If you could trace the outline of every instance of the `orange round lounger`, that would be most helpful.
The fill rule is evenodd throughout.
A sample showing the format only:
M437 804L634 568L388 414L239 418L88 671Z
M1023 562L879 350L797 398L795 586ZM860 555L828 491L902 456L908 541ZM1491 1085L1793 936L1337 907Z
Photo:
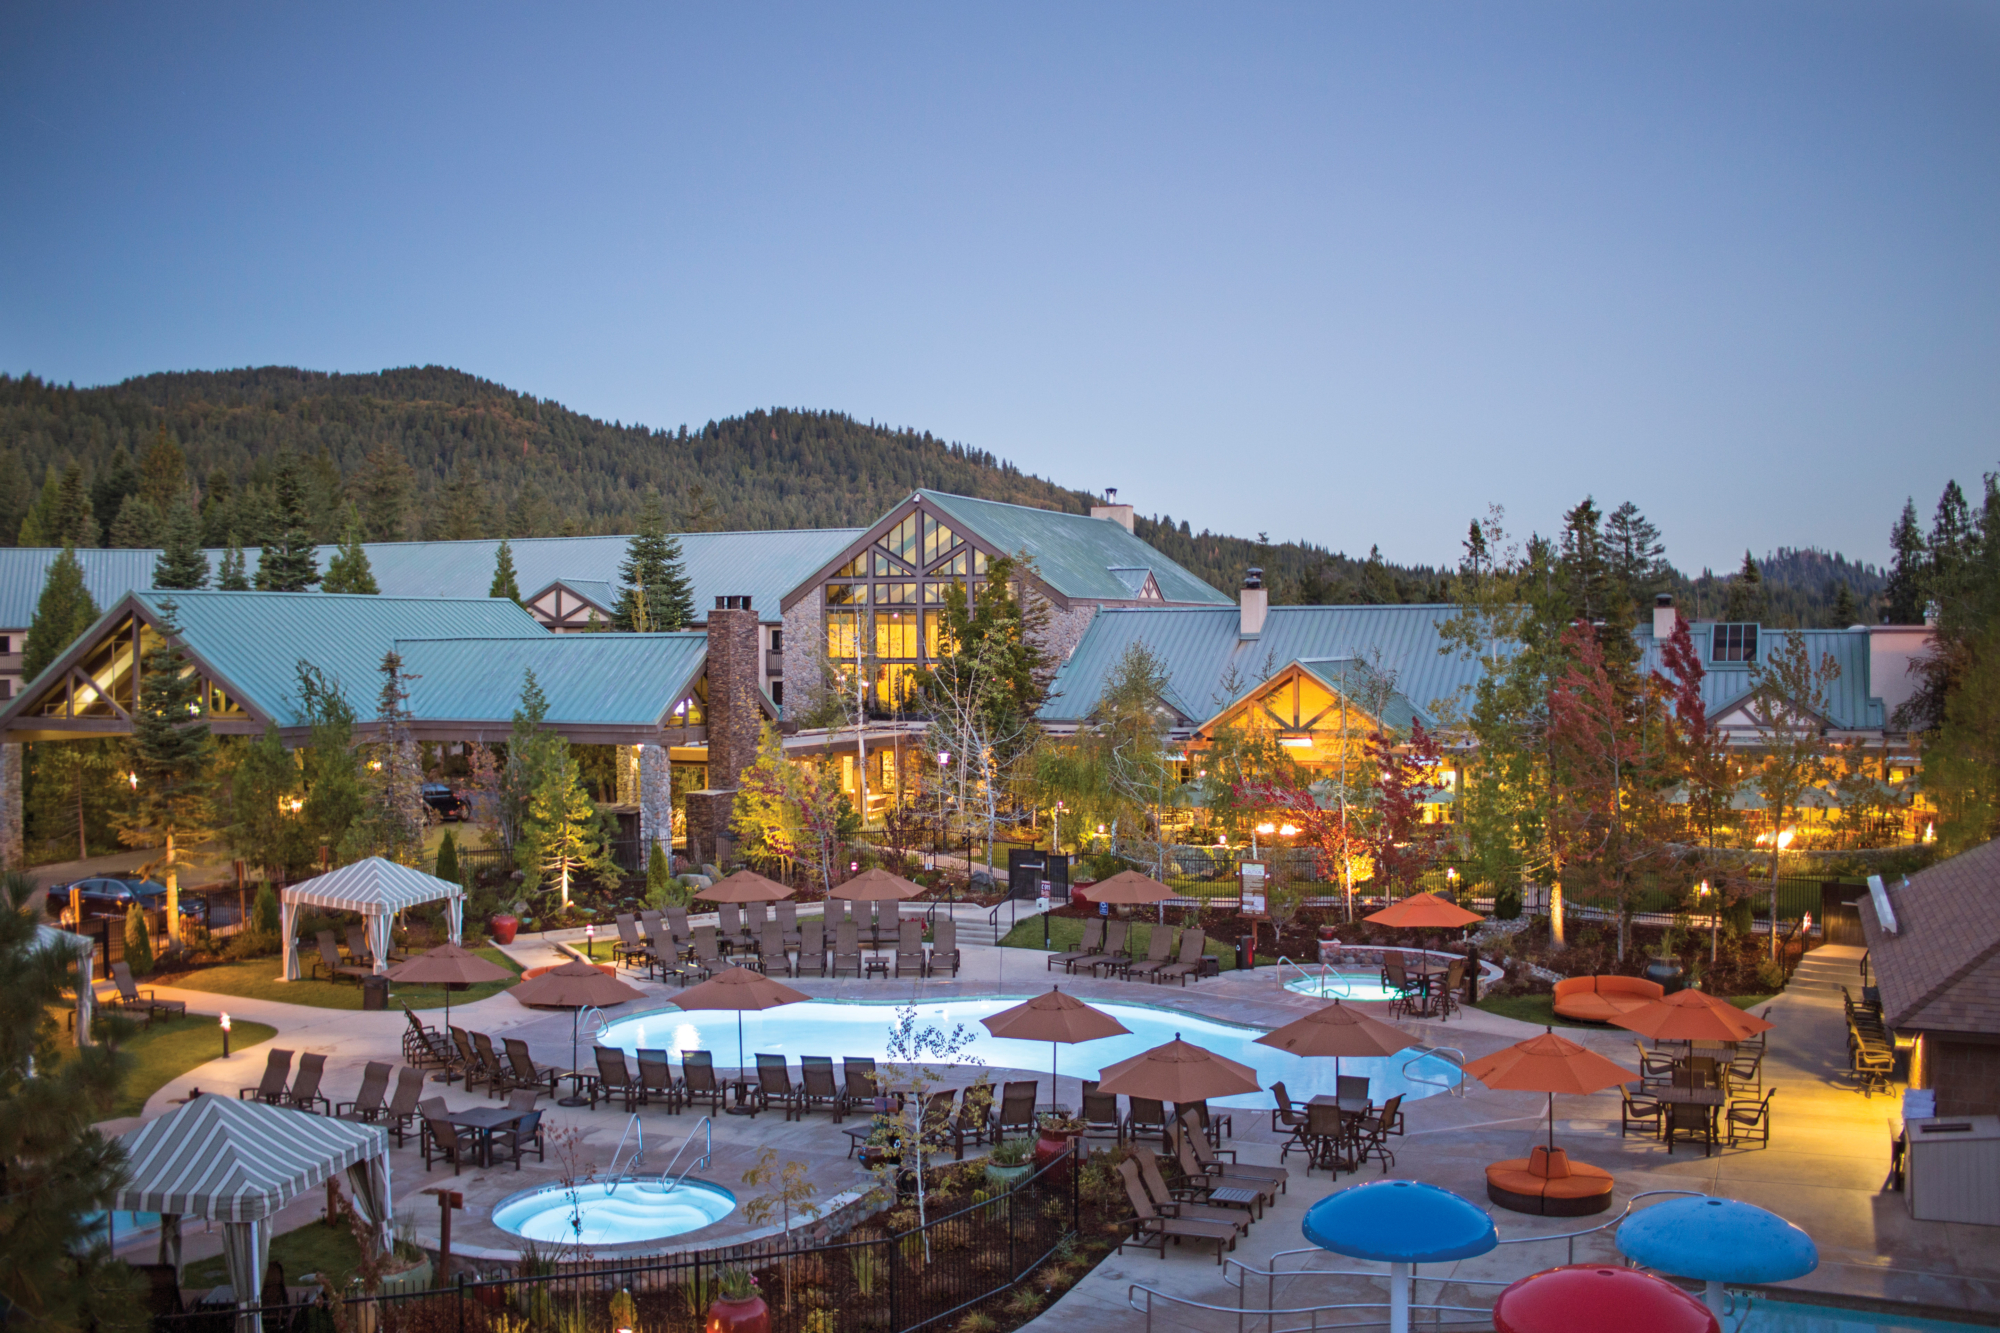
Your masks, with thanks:
M1609 1172L1589 1164L1570 1162L1564 1149L1533 1148L1530 1158L1501 1161L1486 1168L1488 1198L1501 1207L1521 1213L1561 1217L1583 1216L1606 1211L1612 1203L1614 1180Z
M1613 1017L1634 1011L1664 997L1664 989L1657 983L1638 977L1604 975L1568 978L1555 984L1553 991L1553 1008L1556 1015L1575 1021L1608 1023Z

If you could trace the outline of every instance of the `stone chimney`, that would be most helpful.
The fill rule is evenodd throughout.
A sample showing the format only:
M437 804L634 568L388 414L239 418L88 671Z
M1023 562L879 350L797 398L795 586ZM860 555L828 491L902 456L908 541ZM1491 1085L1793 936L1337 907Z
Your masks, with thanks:
M1653 611L1652 630L1655 640L1663 643L1672 637L1678 617L1672 594L1661 593L1656 596Z
M760 626L749 596L719 596L707 622L707 780L705 789L688 795L688 848L691 859L722 864L731 842L730 821L742 772L756 760L764 714L759 700Z
M1090 512L1092 518L1104 519L1121 524L1128 532L1135 530L1134 510L1131 505L1118 503L1117 498L1118 493L1116 488L1106 488L1104 504L1093 506Z
M1239 596L1240 622L1239 639L1252 639L1260 636L1268 608L1268 594L1263 582L1263 570L1259 567L1250 567L1247 571Z

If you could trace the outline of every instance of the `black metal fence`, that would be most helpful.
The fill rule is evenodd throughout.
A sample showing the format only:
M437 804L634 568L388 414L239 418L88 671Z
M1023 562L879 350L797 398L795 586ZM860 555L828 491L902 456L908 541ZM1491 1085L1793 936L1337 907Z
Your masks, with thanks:
M769 1309L771 1333L839 1333L852 1329L902 1333L947 1326L972 1308L1008 1295L1048 1261L1068 1256L1082 1234L1108 1238L1104 1228L1118 1216L1082 1185L1088 1161L1079 1146L1015 1183L931 1193L929 1225L892 1231L865 1225L826 1245L772 1244L654 1258L580 1260L553 1265L556 1271L486 1280L461 1277L443 1289L346 1301L346 1328L374 1333L586 1333L695 1333L705 1327L708 1304L719 1297L724 1271L747 1268ZM241 1310L220 1306L153 1319L153 1333L245 1333ZM313 1305L264 1307L264 1333L335 1333L334 1310L324 1301ZM888 1216L914 1215L913 1199L906 1195Z

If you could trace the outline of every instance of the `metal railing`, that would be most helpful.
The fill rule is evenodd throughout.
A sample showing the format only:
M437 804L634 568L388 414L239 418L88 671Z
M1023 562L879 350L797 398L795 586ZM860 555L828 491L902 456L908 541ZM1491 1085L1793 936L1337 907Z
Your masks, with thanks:
M1421 1047L1417 1055L1406 1061L1401 1068L1406 1081L1437 1087L1445 1091L1450 1097L1463 1098L1466 1094L1464 1067L1466 1056L1461 1049L1449 1047ZM1426 1078L1411 1071L1432 1056L1441 1057L1460 1074L1456 1080Z
M669 1191L679 1187L693 1171L707 1168L713 1161L713 1122L710 1116L704 1115L683 1141L661 1173L660 1180L663 1189ZM704 1146L701 1155L669 1183L668 1178L686 1150L694 1141L696 1131L704 1134Z

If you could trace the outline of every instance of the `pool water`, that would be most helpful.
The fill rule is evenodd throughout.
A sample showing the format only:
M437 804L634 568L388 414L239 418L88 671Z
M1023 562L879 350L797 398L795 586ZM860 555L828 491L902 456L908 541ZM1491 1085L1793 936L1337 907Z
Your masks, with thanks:
M574 1186L553 1185L510 1197L493 1209L492 1222L503 1230L532 1241L588 1245L612 1245L676 1237L711 1225L733 1212L738 1204L731 1191L702 1182L686 1181L667 1189L657 1182L625 1181L613 1186L590 1180Z
M1399 994L1381 984L1379 974L1372 976L1361 974L1344 975L1330 971L1323 976L1316 974L1287 983L1286 988L1290 992L1322 999L1369 1003L1391 1001Z
M1723 1325L1725 1333L1968 1333L1973 1329L1987 1326L1860 1310L1768 1300L1760 1296L1749 1296L1749 1309L1744 1312L1745 1293L1734 1291L1735 1311Z
M1335 1060L1299 1057L1255 1042L1266 1031L1165 1009L1115 1003L1096 1005L1131 1030L1125 1035L1062 1047L1058 1053L1060 1075L1094 1080L1103 1068L1172 1040L1176 1036L1252 1067L1264 1089L1282 1080L1294 1102L1337 1091ZM895 1003L819 1000L741 1015L744 1059L749 1064L757 1053L782 1054L794 1062L801 1055L887 1059L887 1040L897 1012ZM735 1067L738 1016L735 1012L665 1010L636 1015L607 1025L597 1041L633 1056L639 1048L713 1052L718 1066ZM979 1023L1028 997L995 997L924 1003L919 1008L919 1022L946 1029L960 1022L975 1034L965 1055L988 1066L1047 1072L1051 1062L1051 1044L992 1037ZM1370 1078L1370 1095L1377 1104L1399 1094L1412 1101L1443 1090L1458 1080L1459 1072L1446 1058L1407 1052L1388 1057L1342 1059L1338 1073ZM1214 1100L1216 1105L1265 1109L1276 1104L1268 1091Z

